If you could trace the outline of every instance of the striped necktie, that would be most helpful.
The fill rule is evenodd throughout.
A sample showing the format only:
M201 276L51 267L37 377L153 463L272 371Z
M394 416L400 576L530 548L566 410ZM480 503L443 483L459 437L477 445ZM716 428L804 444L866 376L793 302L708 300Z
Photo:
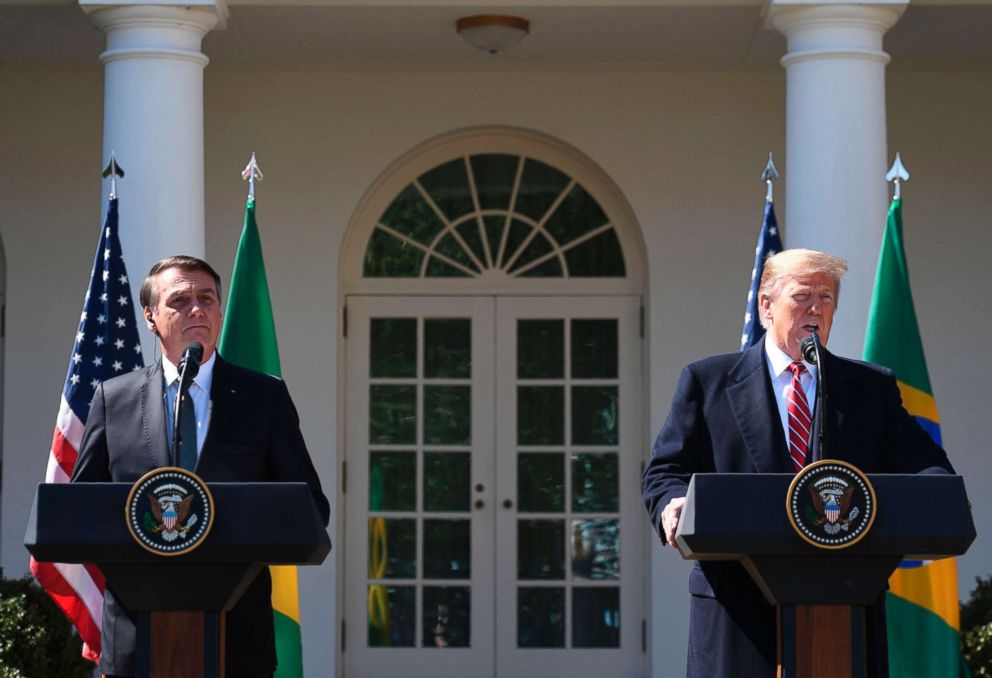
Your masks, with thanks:
M789 451L793 466L796 472L800 471L807 463L807 453L811 427L811 416L808 401L800 380L800 376L805 370L804 364L799 361L793 361L788 367L793 376L787 395L788 406L789 442Z

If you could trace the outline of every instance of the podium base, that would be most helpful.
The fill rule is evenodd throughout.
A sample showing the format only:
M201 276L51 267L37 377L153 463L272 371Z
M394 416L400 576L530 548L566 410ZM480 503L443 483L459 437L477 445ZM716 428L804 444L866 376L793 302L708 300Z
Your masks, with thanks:
M867 678L867 665L865 611L864 606L832 605L780 605L778 611L779 647L778 678Z
M177 676L201 676L205 678L224 678L224 613L213 611L158 611L137 613L137 667L136 678L173 678Z

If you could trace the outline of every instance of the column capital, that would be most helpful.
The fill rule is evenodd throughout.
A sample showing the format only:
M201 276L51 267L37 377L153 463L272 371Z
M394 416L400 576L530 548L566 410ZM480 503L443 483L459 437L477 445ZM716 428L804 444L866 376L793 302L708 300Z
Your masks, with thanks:
M161 25L179 26L199 32L201 38L214 27L224 29L229 15L228 7L225 0L157 0L153 2L145 2L141 0L78 0L80 8L89 15L96 26L105 32L128 24Z
M789 52L780 60L784 67L799 61L823 58L856 58L888 63L890 57L882 50L882 42L885 32L895 24L904 12L910 0L878 0L868 3L860 3L826 0L768 0L765 8L766 22L784 34L788 40Z
M222 0L213 1L195 0L181 4L173 2L149 4L127 0L79 0L80 6L90 17L92 22L107 35L107 48L99 57L104 64L122 59L164 59L186 61L205 67L210 60L201 51L202 38L213 28L224 22L228 10Z

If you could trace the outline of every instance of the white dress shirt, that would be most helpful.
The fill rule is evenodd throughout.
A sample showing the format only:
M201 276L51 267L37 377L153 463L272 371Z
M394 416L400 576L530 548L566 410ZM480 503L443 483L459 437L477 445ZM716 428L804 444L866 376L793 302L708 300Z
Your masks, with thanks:
M210 417L210 391L212 383L212 373L216 355L215 350L209 359L200 365L199 372L190 386L188 392L192 399L196 418L197 442L196 448L198 457L202 448L208 429ZM163 355L162 360L162 366L165 384L165 394L164 403L166 418L166 430L169 452L172 453L173 445L173 411L178 385L178 368Z
M795 360L766 338L765 343L765 350L769 374L774 392L786 445L789 450L788 395L792 380L792 372L787 368ZM806 368L805 372L801 373L800 380L810 408L810 414L813 415L816 392L816 374L817 366L802 360Z

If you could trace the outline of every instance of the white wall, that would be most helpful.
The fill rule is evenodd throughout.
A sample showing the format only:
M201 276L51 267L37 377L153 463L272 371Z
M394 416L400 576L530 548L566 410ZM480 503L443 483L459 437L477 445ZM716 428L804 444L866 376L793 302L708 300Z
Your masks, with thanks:
M481 70L399 67L333 73L246 73L205 71L206 255L228 279L244 208L245 187L238 174L254 149L267 178L258 187L258 211L279 335L284 375L299 407L306 438L334 509L331 534L336 547L325 567L301 570L305 661L310 675L326 675L334 662L337 556L341 551L339 485L339 254L347 226L363 193L398 156L431 137L467 126L498 124L524 127L558 137L592 158L620 185L642 227L649 260L647 382L645 448L664 419L678 373L683 364L705 354L736 350L764 189L758 178L769 150L775 151L784 175L784 73L656 73L646 68L525 68ZM98 68L81 74L0 73L0 205L0 229L8 260L2 559L8 577L26 570L26 554L20 545L34 484L42 479L62 380L97 234L102 201L99 190L102 85ZM978 351L980 337L992 330L986 257L992 237L982 189L992 184L989 141L981 126L992 111L990 85L978 74L897 75L890 78L890 148L901 151L914 176L904 189L906 230L917 304L948 450L970 484L980 533L992 514L992 500L975 490L992 469L984 448L978 384L989 381L989 360ZM653 676L683 674L687 564L657 546L651 560ZM981 539L960 563L964 596L976 574L988 575L992 546Z

